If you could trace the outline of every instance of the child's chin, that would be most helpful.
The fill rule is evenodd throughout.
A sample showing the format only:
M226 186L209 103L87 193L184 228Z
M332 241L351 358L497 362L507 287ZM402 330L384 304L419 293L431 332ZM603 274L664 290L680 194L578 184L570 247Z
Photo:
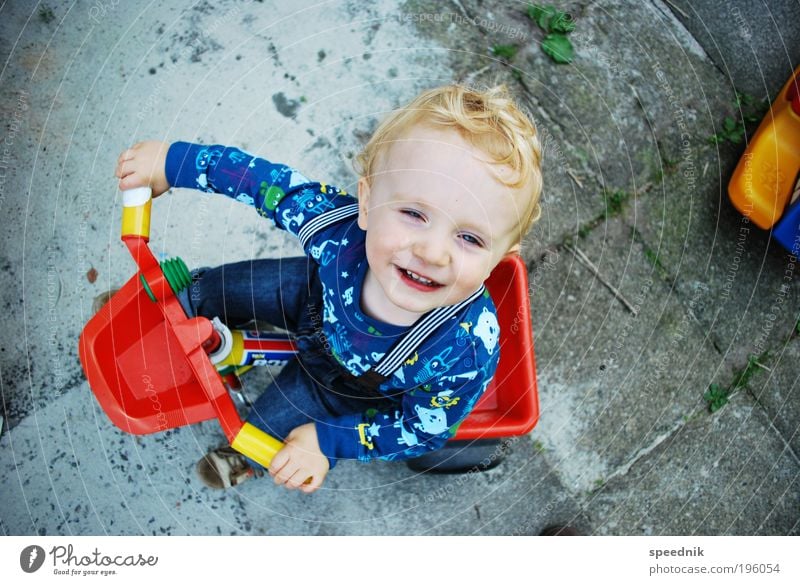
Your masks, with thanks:
M392 299L394 306L408 314L422 315L439 306L432 301L420 303L418 300L410 300L406 298L397 298Z

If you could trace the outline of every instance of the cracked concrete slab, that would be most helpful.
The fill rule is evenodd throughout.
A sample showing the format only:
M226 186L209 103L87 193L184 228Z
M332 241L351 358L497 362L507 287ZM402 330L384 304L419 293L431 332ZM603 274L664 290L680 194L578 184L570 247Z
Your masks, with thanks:
M731 403L713 415L701 414L689 421L623 477L615 479L603 486L586 502L596 534L669 535L800 535L800 520L797 511L800 500L800 466L779 435L773 431L766 415L744 392L736 396Z
M101 534L182 535L200 534L337 535L370 534L537 534L547 525L569 522L589 530L585 514L526 436L511 442L504 462L488 472L457 475L419 475L400 463L376 462L370 465L344 461L329 477L323 490L311 497L274 488L269 477L249 482L229 492L207 490L193 472L194 462L225 439L214 421L138 438L115 429L97 405L86 383L80 388L53 401L0 438L0 488L4 495L0 503L0 528L4 534L75 535Z
M796 456L800 456L800 367L800 339L796 330L791 337L781 346L775 347L764 360L763 368L756 366L753 375L745 386L756 401L765 411L767 417L788 443Z
M800 310L800 281L796 263L768 234L737 214L727 199L727 182L734 152L726 144L723 155L725 167L718 171L710 170L707 176L688 182L681 171L666 174L661 185L638 200L636 206L626 210L626 221L635 224L649 250L667 277L674 280L676 289L682 298L689 299L701 291L694 313L719 351L725 355L725 368L720 370L720 383L727 383L734 370L745 366L749 355L758 355L780 345L793 330ZM701 147L693 169L699 169L720 160L711 148Z
M595 275L565 248L559 251L558 260L544 269L534 264L532 272L536 288L532 296L540 387L541 421L533 434L546 445L548 459L563 477L564 484L580 494L592 490L680 421L704 407L702 396L721 360L686 306L660 278L631 229L621 218L615 218L572 244L592 261L601 276ZM616 288L638 313L634 316L604 284L601 278Z
M676 16L704 48L706 52L734 87L757 97L772 98L789 77L800 60L800 31L796 25L800 18L800 4L793 0L777 0L754 2L742 0L731 0L723 5L709 1L672 0L671 7ZM719 26L720 19L728 22L728 26Z

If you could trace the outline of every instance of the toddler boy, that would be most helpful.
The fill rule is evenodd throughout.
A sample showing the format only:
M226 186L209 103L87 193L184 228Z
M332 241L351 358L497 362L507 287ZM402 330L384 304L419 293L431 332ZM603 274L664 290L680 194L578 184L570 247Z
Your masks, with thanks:
M307 257L245 261L196 272L188 302L190 312L211 318L217 315L233 328L258 319L293 332L299 352L255 402L247 421L285 442L284 448L276 454L268 471L277 485L315 492L338 459L405 459L440 447L454 434L492 379L499 359L496 309L482 283L503 257L518 250L522 237L540 214L540 148L534 127L501 87L478 91L459 86L446 86L427 91L383 121L357 160L358 199L333 186L307 179L295 169L255 157L236 148L183 143L143 142L122 153L116 171L122 190L148 185L156 196L175 186L223 194L255 207L258 213L299 238ZM261 467L226 446L211 452L198 463L199 476L211 487L229 487L264 472Z

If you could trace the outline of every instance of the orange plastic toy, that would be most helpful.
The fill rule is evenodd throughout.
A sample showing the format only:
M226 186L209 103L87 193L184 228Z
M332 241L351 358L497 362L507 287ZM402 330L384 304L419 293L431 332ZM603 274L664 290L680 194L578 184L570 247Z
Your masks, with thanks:
M770 229L779 221L787 209L798 197L798 175L800 169L800 72L799 66L781 91L750 142L735 170L728 187L729 196L734 206L760 228Z
M258 356L284 360L294 354L291 338L238 334L238 358L213 365L211 357L224 341L209 319L187 317L175 294L191 283L191 277L184 263L177 258L159 264L149 248L150 189L139 189L123 193L122 237L139 270L86 325L79 339L79 356L89 384L101 406L114 424L128 433L147 434L217 418L232 447L267 467L283 443L241 419L217 368L245 363L242 349L258 350ZM458 429L455 439L479 439L508 437L527 433L535 426L539 415L533 342L530 327L527 272L521 259L513 256L498 265L486 285L499 311L501 359L494 380L471 414Z

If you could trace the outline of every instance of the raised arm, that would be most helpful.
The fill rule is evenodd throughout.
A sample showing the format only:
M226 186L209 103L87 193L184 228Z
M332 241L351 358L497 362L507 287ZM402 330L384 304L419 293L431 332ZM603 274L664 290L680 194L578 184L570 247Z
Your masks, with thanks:
M277 226L299 236L300 228L317 215L344 205L352 204L355 200L344 192L332 186L310 180L291 167L262 159L236 148L219 145L204 145L176 142L169 147L165 163L167 181L174 187L184 187L219 193L254 207L259 214L274 221Z

